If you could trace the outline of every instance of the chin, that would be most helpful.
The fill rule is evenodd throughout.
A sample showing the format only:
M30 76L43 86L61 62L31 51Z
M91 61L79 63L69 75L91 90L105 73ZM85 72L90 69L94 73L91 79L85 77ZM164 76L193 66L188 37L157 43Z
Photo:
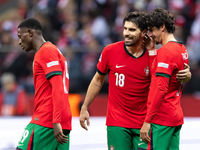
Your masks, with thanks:
M129 43L125 42L125 45L128 46L133 46L133 43Z
M24 49L25 52L29 52L31 50L27 49Z

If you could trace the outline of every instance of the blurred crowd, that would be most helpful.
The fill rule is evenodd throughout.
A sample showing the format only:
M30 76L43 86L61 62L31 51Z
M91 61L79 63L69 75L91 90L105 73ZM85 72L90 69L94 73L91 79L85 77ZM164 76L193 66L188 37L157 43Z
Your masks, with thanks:
M200 52L200 0L3 0L0 4L0 9L7 1L12 1L17 4L12 7L8 7L5 11L0 14L0 77L3 78L3 73L9 73L13 74L17 84L24 88L25 92L30 93L34 93L32 74L32 61L34 57L34 52L25 53L18 44L17 29L18 24L24 19L28 17L33 17L39 20L42 24L44 28L43 31L45 39L57 45L68 61L70 80L70 93L82 93L86 92L89 83L96 71L96 65L101 52L105 46L111 43L123 40L122 32L123 30L123 19L126 14L131 11L141 11L148 12L157 7L161 7L167 9L170 13L174 14L176 19L175 22L177 27L175 35L177 39L181 41L186 45L189 55L192 78L189 82L184 85L183 93L189 93L200 92ZM101 92L107 92L107 82L105 82ZM1 83L1 89L3 92L3 83Z

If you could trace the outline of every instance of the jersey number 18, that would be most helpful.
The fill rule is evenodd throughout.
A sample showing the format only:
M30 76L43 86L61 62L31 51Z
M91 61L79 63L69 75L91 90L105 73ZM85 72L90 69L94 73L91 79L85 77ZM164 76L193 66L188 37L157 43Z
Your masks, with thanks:
M124 85L125 79L125 75L123 74L115 73L116 79L116 86L118 86L123 87Z

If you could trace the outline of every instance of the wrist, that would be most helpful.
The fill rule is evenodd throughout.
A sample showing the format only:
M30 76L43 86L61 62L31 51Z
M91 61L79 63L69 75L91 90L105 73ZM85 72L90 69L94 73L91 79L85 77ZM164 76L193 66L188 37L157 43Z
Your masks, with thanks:
M157 54L157 50L155 49L151 49L153 50L148 50L149 54L149 56L155 56Z
M88 109L88 107L84 105L82 105L81 110L83 111L87 111Z

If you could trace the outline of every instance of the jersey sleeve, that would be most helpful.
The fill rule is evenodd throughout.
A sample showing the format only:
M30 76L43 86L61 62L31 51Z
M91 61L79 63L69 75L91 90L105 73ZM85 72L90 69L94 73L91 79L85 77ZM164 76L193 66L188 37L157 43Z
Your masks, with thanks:
M62 75L62 71L60 62L59 53L58 54L57 50L46 49L44 50L43 51L40 56L40 64L42 67L45 73L46 78L49 79L49 77L53 76L54 75Z
M102 75L106 75L108 73L109 69L109 60L108 62L109 58L109 53L107 48L104 48L103 52L101 54L97 65L97 69L98 73Z
M156 76L162 76L166 77L170 79L171 77L171 75L173 71L176 64L175 65L174 61L175 63L173 55L166 49L162 48L158 51L157 56L157 63L156 72Z
M168 90L169 84L169 78L164 77L160 76L156 77L157 79L157 87L153 96L153 100L152 100L150 108L147 111L147 113L145 118L145 122L151 123L158 110L159 110L161 105Z
M152 65L155 58L157 54L157 49L149 51L148 50L149 56L149 62L150 70L150 74L151 76Z

